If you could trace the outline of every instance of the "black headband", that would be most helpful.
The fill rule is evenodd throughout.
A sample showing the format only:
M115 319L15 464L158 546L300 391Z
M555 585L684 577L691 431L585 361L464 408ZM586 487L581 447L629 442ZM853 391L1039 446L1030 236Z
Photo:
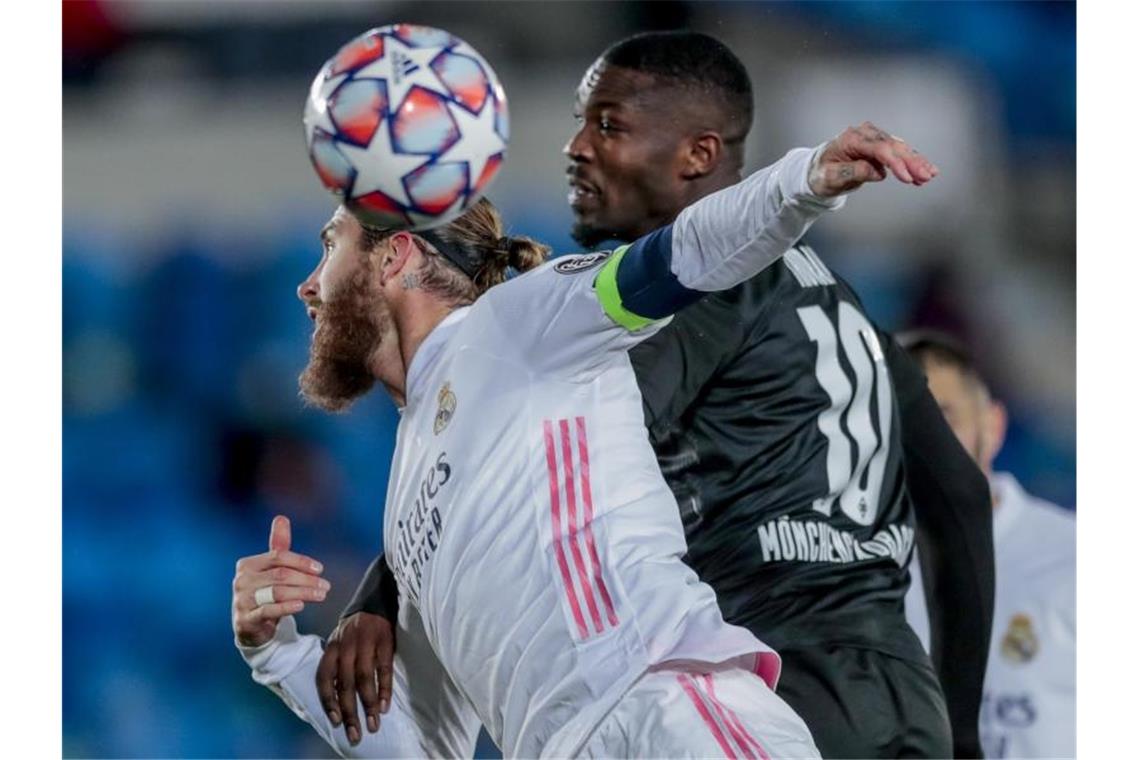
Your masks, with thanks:
M431 229L413 233L418 235L428 242L442 255L470 278L474 279L482 264L477 254L470 254L459 247L444 241Z

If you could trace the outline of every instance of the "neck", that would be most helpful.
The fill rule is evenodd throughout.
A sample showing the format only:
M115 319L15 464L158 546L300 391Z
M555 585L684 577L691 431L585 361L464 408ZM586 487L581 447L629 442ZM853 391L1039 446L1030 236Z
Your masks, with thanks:
M398 337L394 331L383 337L380 344L368 359L367 365L372 375L383 385L395 404L400 407L406 406L406 366L401 355Z
M408 296L407 302L395 311L394 318L402 364L402 387L406 381L406 373L416 352L429 334L453 311L453 307L421 292L417 292Z
M692 181L689 186L685 200L686 206L691 205L706 196L718 191L739 183L743 178L740 170L721 167L708 175Z
M738 183L742 178L739 171L731 170L719 170L711 174L689 181L678 205L674 208L654 219L646 220L645 228L638 232L636 236L642 236L674 221L681 211L709 195Z

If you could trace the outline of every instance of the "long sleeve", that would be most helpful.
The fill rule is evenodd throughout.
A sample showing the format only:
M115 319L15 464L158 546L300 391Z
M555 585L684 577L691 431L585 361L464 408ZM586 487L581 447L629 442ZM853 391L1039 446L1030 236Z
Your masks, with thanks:
M579 380L589 379L617 355L623 357L632 347L653 335L672 314L702 298L709 291L730 289L776 262L824 212L841 207L845 199L816 197L810 188L807 176L817 150L799 148L741 182L705 197L685 209L673 222L617 250L558 259L512 280L510 288L489 291L483 300L484 308L494 314L505 345L522 354L528 367L542 372L569 373ZM522 330L519 325L539 325L538 329Z
M358 612L365 612L385 618L394 624L398 619L398 590L394 576L381 553L368 567L350 601L340 615L342 620Z
M597 296L607 315L617 324L633 332L673 314L704 296L707 292L727 290L755 276L776 261L803 236L822 213L842 207L845 198L821 198L811 191L807 176L819 149L797 148L772 165L759 170L741 182L707 196L683 210L673 223L619 248L599 272L595 284Z
M708 291L725 290L749 279L777 260L802 237L819 216L844 205L845 197L823 198L813 194L808 181L809 170L821 147L814 149L798 148L791 151L775 164L757 171L740 183L707 196L682 211L672 225L672 271L681 285L689 290Z
M404 605L401 609L397 638L399 645L393 664L393 693L389 712L381 717L380 730L374 734L363 730L362 741L354 747L348 742L343 729L332 726L321 706L314 677L322 654L321 639L313 635L299 635L292 616L281 619L273 640L258 648L237 647L251 669L253 679L276 693L297 716L308 723L341 757L469 757L473 755L480 722L472 707L444 671L428 642L412 605Z
M961 447L929 391L920 368L888 335L882 339L898 398L907 487L914 504L922 580L925 587L931 634L931 655L946 697L952 729L955 757L982 757L977 727L990 640L994 600L993 524L989 488L984 476Z

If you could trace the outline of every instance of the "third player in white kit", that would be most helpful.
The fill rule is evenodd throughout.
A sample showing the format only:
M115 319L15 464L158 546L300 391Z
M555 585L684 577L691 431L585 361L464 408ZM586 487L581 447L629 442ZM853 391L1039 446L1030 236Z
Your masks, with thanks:
M328 722L317 700L313 676L321 651L318 637L298 635L291 618L283 619L272 639L241 648L258 681L269 686L341 752L364 756L419 755L471 756L480 722L508 756L604 755L818 757L804 722L772 692L779 670L778 656L746 630L723 622L714 594L680 559L685 550L681 521L647 438L640 396L626 350L652 334L668 315L707 292L732 287L777 260L823 211L842 205L841 193L892 173L920 185L937 173L925 158L878 130L875 140L850 130L822 148L794 150L779 162L685 210L673 224L612 253L563 258L490 289L470 306L440 309L436 323L418 336L398 304L392 310L407 360L401 389L404 401L385 512L384 542L402 594L392 707L380 731L353 747ZM418 237L397 231L381 246L385 289L416 288L414 275L424 254ZM360 225L339 211L341 235ZM466 252L441 252L459 267Z
M979 730L986 758L1066 758L1076 756L1076 568L1075 519L1070 511L1028 494L1011 473L993 472L993 463L1003 443L1006 422L1004 408L992 398L966 350L949 336L927 330L900 336L900 341L920 361L928 377L930 388L959 439L990 480L993 505L993 538L995 558L995 605ZM928 623L922 583L915 579L907 596L907 616L925 644L928 640Z

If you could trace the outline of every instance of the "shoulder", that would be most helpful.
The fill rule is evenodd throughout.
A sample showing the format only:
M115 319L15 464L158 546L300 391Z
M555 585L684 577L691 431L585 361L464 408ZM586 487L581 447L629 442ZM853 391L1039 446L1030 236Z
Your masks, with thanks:
M1018 509L1016 532L1039 538L1047 538L1052 542L1062 542L1071 543L1075 536L1075 517L1074 512L1028 493L1010 473L997 472L993 476L994 486L1002 502Z
M475 308L484 311L516 310L520 308L539 309L552 306L560 301L559 296L568 293L584 279L592 283L592 277L578 277L597 267L604 258L594 263L580 261L591 254L579 256L560 256L491 288L476 301Z
M1008 473L995 473L993 477L995 490L1000 494L1001 504L997 509L1010 508L1016 510L1014 522L1009 526L1009 540L997 542L998 553L1010 553L1032 574L1054 578L1072 575L1075 571L1076 545L1076 522L1074 513L1048 501L1032 496Z

